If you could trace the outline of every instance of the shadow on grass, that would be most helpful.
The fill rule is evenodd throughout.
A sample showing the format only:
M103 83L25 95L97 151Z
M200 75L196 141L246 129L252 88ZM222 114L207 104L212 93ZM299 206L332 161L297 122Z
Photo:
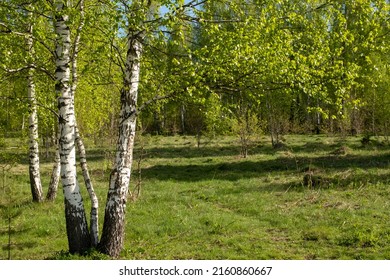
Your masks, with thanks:
M169 159L182 158L186 159L193 158L201 158L203 157L214 158L230 156L240 156L240 146L238 145L228 145L219 147L215 146L208 146L199 148L186 146L174 147L164 147L144 148L144 158L152 158ZM249 149L249 155L274 155L281 151L289 151L295 153L314 153L319 151L329 153L340 147L344 146L344 142L339 142L327 144L322 142L310 142L310 141L302 145L292 144L282 148L283 149L275 149L268 143L261 142ZM113 158L115 154L114 150L95 149L87 150L87 157L89 161L99 161L108 156ZM349 143L345 145L354 150L370 150L374 148L383 152L390 151L390 145L380 146L374 146L364 147L358 143ZM140 148L136 146L134 150L135 157L139 154Z
M29 200L23 200L15 202L12 202L12 201L8 204L9 203L1 204L0 205L0 210L5 210L10 209L10 210L14 209L18 209L20 212L23 208L27 208L35 204L32 200L28 199Z
M188 158L209 157L213 157L234 156L239 155L240 150L238 146L210 147L203 147L199 148L193 147L172 147L150 148L145 148L143 152L145 157L150 158L175 159L173 158ZM94 149L90 149L92 150L87 151L87 157L88 161L100 161L108 156L113 158L115 156L115 152L113 151ZM256 148L256 153L273 154L276 152L271 147L267 149ZM136 146L134 150L134 155L136 156L139 154L140 148Z
M217 164L187 165L156 165L152 167L143 169L144 178L162 180L174 180L188 182L210 180L215 179L222 180L235 181L240 179L259 178L277 172L286 172L292 174L303 174L303 170L309 166L312 168L317 168L325 172L341 172L351 168L359 168L365 170L371 168L386 169L390 167L390 152L379 155L367 156L356 156L352 155L340 156L328 156L313 158L306 157L286 158L283 157L271 160L257 161L245 161Z
M259 184L250 184L246 185L240 184L237 188L237 185L231 185L220 188L214 188L208 193L209 188L206 186L201 186L198 188L180 191L179 193L185 195L192 195L198 199L211 202L214 201L218 201L220 196L229 195L245 195L257 193L262 193L301 192L305 192L308 190L325 190L327 189L342 190L358 189L367 185L367 183L379 183L388 184L390 181L390 177L388 174L376 175L370 175L360 174L352 176L344 177L343 174L335 176L322 176L322 181L316 185L310 186L304 184L302 179L303 177L303 173L302 176L293 178L287 182L273 181L275 182L262 182ZM384 187L384 195L388 195L389 191Z
M240 154L240 147L237 141L237 144L232 143L219 146L217 142L203 147L197 148L192 145L180 144L176 146L165 146L149 148L145 147L144 151L147 158L159 158L163 159L184 158L214 157L237 156ZM298 153L311 153L320 151L325 152L330 152L344 144L355 150L362 150L375 148L379 150L386 151L390 151L390 145L372 145L364 148L359 141L345 141L341 139L330 143L326 143L326 138L312 138L308 137L305 144L298 144L294 142L288 144L282 150ZM5 149L0 152L0 162L7 164L13 163L28 164L29 162L28 153L17 149ZM87 148L87 160L93 162L115 157L115 145L112 146ZM273 155L281 150L279 149L274 149L268 141L259 141L249 149L249 155L255 155L259 154L268 155ZM47 163L54 162L54 151L51 151L48 159L41 153L41 163ZM134 152L136 156L139 152L140 148L136 144Z
M11 258L12 260L12 255L14 250L23 250L36 247L38 246L38 243L33 241L26 241L28 242L24 242L8 244L2 246L2 250L7 252L11 250Z
M10 235L12 236L21 235L23 234L31 231L31 228L17 229L11 228L11 229L9 232L8 229L0 230L0 237L1 235L6 236Z

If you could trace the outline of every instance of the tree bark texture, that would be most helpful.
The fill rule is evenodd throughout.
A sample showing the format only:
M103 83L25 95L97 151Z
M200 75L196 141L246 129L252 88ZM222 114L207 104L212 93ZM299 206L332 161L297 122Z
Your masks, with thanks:
M79 153L79 158L80 164L82 171L84 180L89 196L91 200L90 225L91 245L95 248L98 244L98 238L99 234L98 229L98 199L93 187L93 185L89 173L87 164L85 147L81 137L80 138L79 130L76 124L75 131L76 141Z
M69 247L69 251L72 253L82 252L90 247L90 239L83 201L80 191L79 185L77 181L76 164L75 137L75 129L74 114L70 108L73 102L71 98L67 98L59 97L60 124L60 134L59 145L61 170L60 174L63 187L65 206L65 212L67 232Z
M133 156L133 151L136 128L136 108L140 69L140 62L142 51L141 37L140 33L130 33L128 39L128 47L126 63L126 75L124 79L124 86L121 93L121 106L119 124L119 134L117 142L117 149L114 167L111 173L110 178L109 188L105 212L103 228L101 240L99 245L100 251L113 257L117 258L122 250L124 242L125 224L125 213Z
M58 189L58 187L60 176L60 172L61 168L60 161L59 147L57 142L56 147L57 145L56 150L55 156L54 163L52 170L51 178L49 184L48 191L46 197L47 201L54 201L56 197Z
M93 185L89 174L87 162L86 152L84 144L79 132L77 122L75 124L75 139L79 153L79 158L85 185L91 200L90 227L91 245L95 248L98 244L98 199L93 187ZM84 0L80 0L79 5L80 9L80 21L79 25L77 29L76 36L74 41L73 54L71 61L72 67L72 76L71 95L73 99L73 107L74 103L75 94L77 89L78 81L77 60L79 51L79 47L82 29L83 29L85 21Z
M43 194L40 173L39 144L38 141L39 138L38 129L37 104L36 99L36 94L34 78L35 71L33 67L33 62L32 62L34 54L33 37L32 38L33 30L33 25L34 24L30 23L28 29L27 46L28 56L30 60L30 65L27 78L28 82L28 89L29 111L29 170L30 184L32 195L33 201L38 202L43 201ZM30 11L29 16L31 20L32 14Z
M70 75L70 53L70 31L67 23L68 17L64 12L65 6L63 1L56 0L56 13L55 31L57 35L56 46L56 90L58 95L59 123L59 148L61 169L60 174L63 187L67 233L69 249L70 253L81 253L90 248L90 237L82 198L77 180L76 163L75 138L75 123L74 104L73 99L69 85Z
M61 167L60 163L59 142L59 131L58 127L54 126L52 138L53 144L55 145L56 149L52 171L47 193L46 198L46 200L50 201L54 201L57 195L59 182L60 178L60 173Z

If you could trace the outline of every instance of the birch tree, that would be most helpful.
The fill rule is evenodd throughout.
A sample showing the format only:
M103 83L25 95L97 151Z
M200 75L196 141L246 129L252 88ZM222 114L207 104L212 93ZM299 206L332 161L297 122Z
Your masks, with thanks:
M118 257L123 247L124 242L125 220L125 211L129 186L131 170L133 158L133 151L136 131L137 111L137 100L141 66L142 44L145 30L140 29L136 22L134 26L129 26L127 37L127 52L124 73L123 87L121 91L121 104L119 120L119 135L116 150L115 163L110 175L109 191L107 197L102 235L100 242L99 247L102 252L114 257ZM133 15L137 17L135 13L145 11L149 8L143 0L139 3L135 3L132 8L136 11Z
M66 224L69 249L70 253L83 252L90 247L90 237L82 197L77 179L76 164L75 129L76 124L75 119L74 105L72 93L70 85L70 43L71 45L70 30L68 24L69 17L67 13L68 1L56 0L55 5L56 10L55 17L56 49L56 90L58 95L59 121L59 147L61 170L61 179L63 187L65 210Z
M33 16L32 12L28 12L28 20L29 18L27 37L26 42L29 61L28 78L27 76L28 84L29 114L29 167L30 183L33 201L40 202L43 200L42 184L41 183L39 157L39 145L38 141L39 137L38 130L37 107L36 100L36 95L34 78L35 72L33 61L34 54L33 29L33 24L32 20ZM30 9L34 8L30 5Z
M116 153L114 166L111 172L103 225L102 236L99 245L100 251L113 257L118 257L123 247L124 242L125 224L125 212L129 187L133 157L133 152L136 130L137 117L142 109L149 104L165 98L159 95L151 96L141 106L137 105L141 73L142 67L141 68L142 58L146 46L158 49L158 46L153 46L156 31L165 23L172 23L174 18L177 13L184 10L185 6L182 1L144 1L122 1L119 5L122 9L123 14L119 18L125 17L124 24L127 31L126 38L127 47L125 61L122 67L123 71L123 86L121 90L120 103L121 105L119 119L119 134L116 146ZM170 7L170 14L163 16L159 15L159 8L162 3ZM190 1L192 6L198 1ZM162 46L167 42L163 41Z
M389 32L378 32L388 19L388 10L384 10L384 19L375 21L373 15L385 2L377 1L349 0L351 8L357 11L345 29L344 0L323 4L316 0L246 1L169 0L153 1L107 0L91 1L92 5L104 18L95 17L96 23L84 19L84 1L55 0L55 14L45 22L54 21L54 31L56 35L55 64L56 93L58 97L59 147L56 161L60 165L54 166L51 187L55 186L60 174L63 190L67 233L70 253L80 253L97 245L100 251L115 258L119 256L124 244L126 220L125 215L131 175L136 129L139 113L147 105L176 94L172 107L192 102L205 109L211 119L221 119L221 112L247 118L240 123L248 123L250 113L259 111L285 121L294 98L302 97L312 102L296 102L299 107L312 107L315 112L325 114L319 107L338 108L357 81L358 69L371 65L370 75L375 75L373 65L359 61L373 56L371 46L378 36L386 37ZM110 66L98 65L98 70L86 67L80 77L82 89L86 91L91 80L101 81L101 72L115 63L115 70L122 70L119 120L115 162L110 175L101 241L98 240L98 202L87 167L85 148L81 136L86 119L76 123L75 102L82 96L79 106L87 107L83 102L86 98L98 108L96 99L79 90L79 53L82 63L90 65L109 61ZM18 59L12 62L21 69L9 69L8 55L3 55L8 73L24 71L24 83L27 77L28 91L30 118L30 178L34 200L42 200L39 172L36 88L35 84L37 69L35 25L33 18L33 3L23 17L18 19L16 10L9 16L1 15L0 31L26 40L18 43ZM76 145L78 149L84 180L92 203L89 229L76 172ZM83 53L79 51L84 22L90 27L85 46L96 48L93 53L89 50ZM15 15L13 20L22 22L27 31L16 31L3 21ZM57 188L50 187L47 198L54 199ZM162 4L168 11L165 15L158 12ZM384 74L388 75L388 62L383 62ZM104 32L115 34L115 38L104 38ZM104 42L102 48L94 46L95 40ZM91 115L89 107L83 109L83 116ZM202 6L200 10L189 12L184 10ZM1 2L0 6L9 4L17 0ZM100 118L105 118L106 111L101 109ZM102 31L99 38L94 37L97 30ZM71 11L71 3L80 9ZM274 121L269 118L270 131ZM90 124L98 126L95 118ZM105 128L94 128L94 133ZM182 121L185 112L181 106ZM195 32L202 36L194 39ZM2 55L3 49L4 42L0 42ZM48 5L54 1L44 1ZM195 116L193 122L200 121ZM116 79L120 74L114 73Z
M98 243L98 199L93 187L92 181L89 174L87 162L85 146L79 131L76 120L75 122L75 141L77 145L80 159L79 159L85 184L91 201L90 223L91 245L94 247L96 247ZM73 101L73 108L74 106L74 102L75 94L77 90L78 80L78 68L77 66L81 33L85 23L84 0L80 0L79 5L80 16L80 20L73 46L73 53L71 59L72 79L71 90L71 94Z
M21 64L19 68L14 68L16 65L6 65L5 62L11 58L6 58L2 64L2 67L4 71L10 74L16 74L25 71L27 79L27 94L29 117L29 150L28 154L29 160L29 173L32 198L34 202L43 202L43 195L40 170L39 149L39 145L38 141L39 137L38 128L38 117L36 95L36 88L35 79L37 66L35 63L34 31L34 5L30 4L18 3L13 6L11 5L6 7L11 10L10 11L5 21L0 20L0 34L5 34L9 36L15 37L20 40L25 40L25 49L21 53L25 55L25 59L22 59ZM10 48L7 55L8 57L13 52ZM16 9L23 11L18 13Z

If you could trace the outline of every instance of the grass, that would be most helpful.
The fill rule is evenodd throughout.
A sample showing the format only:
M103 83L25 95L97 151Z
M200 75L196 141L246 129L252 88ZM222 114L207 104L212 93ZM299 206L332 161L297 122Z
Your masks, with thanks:
M239 157L240 148L236 139L231 137L218 137L197 149L195 137L186 136L164 137L143 137L144 146L144 158L142 162L142 196L135 202L129 202L127 209L126 241L121 258L126 259L390 259L390 229L388 225L390 201L390 147L379 143L363 147L359 137L342 138L338 137L291 135L286 137L286 148L279 150L273 149L268 138L263 137L252 148L247 159ZM86 257L72 256L66 253L67 245L62 190L54 203L31 204L26 151L15 139L7 139L2 148L0 165L12 168L0 174L6 183L1 185L0 210L0 259L7 259L10 252L12 259L38 259L103 258L93 251ZM90 144L87 151L95 188L100 199L100 220L102 224L113 147L105 145L97 146ZM48 185L51 163L49 159L42 161L42 175L44 187ZM303 178L309 172L317 179L313 185L304 184ZM134 170L131 188L135 185L137 170ZM135 154L136 159L140 152L138 144ZM87 212L91 204L85 199ZM11 216L11 230L9 235L9 218Z

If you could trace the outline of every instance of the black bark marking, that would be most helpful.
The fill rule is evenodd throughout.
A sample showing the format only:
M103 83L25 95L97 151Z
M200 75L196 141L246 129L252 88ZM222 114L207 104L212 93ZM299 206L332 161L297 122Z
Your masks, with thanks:
M71 204L65 199L65 208L66 224L68 240L69 248L69 252L73 254L76 253L83 253L90 248L90 237L85 214L84 210L79 209Z

